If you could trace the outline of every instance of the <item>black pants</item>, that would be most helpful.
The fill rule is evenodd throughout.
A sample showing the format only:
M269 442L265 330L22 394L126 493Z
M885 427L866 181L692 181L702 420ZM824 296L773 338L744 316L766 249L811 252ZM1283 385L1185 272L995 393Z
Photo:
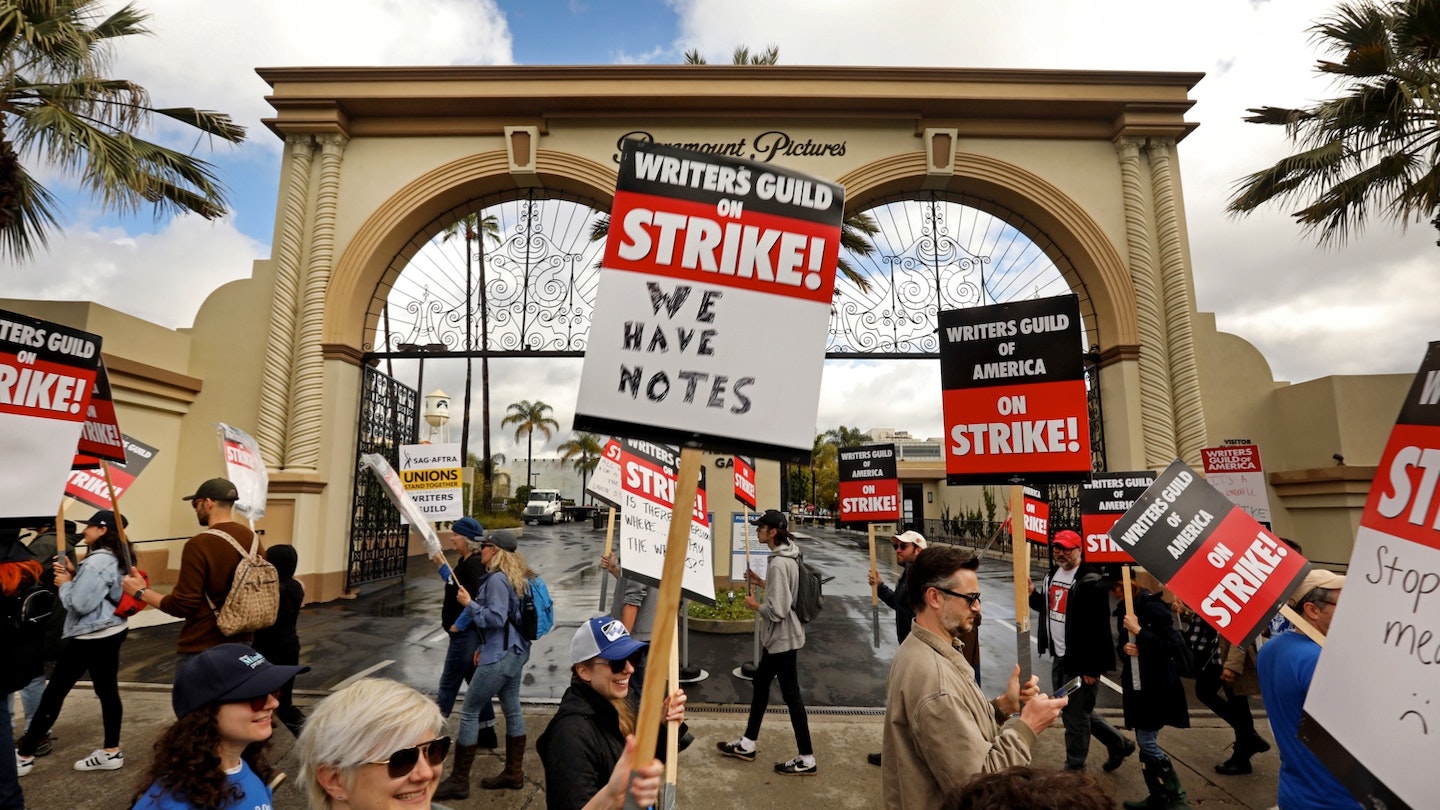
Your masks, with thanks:
M1236 694L1220 680L1221 666L1206 666L1195 678L1195 689L1197 698L1233 729L1236 742L1249 739L1255 735L1254 719L1248 697Z
M1093 735L1113 754L1119 753L1124 748L1124 739L1118 731L1101 717L1093 712L1100 683L1087 685L1082 682L1078 690L1069 695L1069 703L1062 709L1061 716L1065 734L1066 767L1074 770L1083 769L1088 757L1090 739ZM1057 689L1069 680L1081 673L1068 667L1063 656L1055 658L1052 670L1053 689Z
M59 716L64 700L82 676L89 671L94 693L101 702L105 748L119 747L123 708L118 687L119 649L128 634L127 628L116 634L98 639L70 638L57 661L51 678L43 694L36 716L29 724L29 729L20 742L18 754L28 757L32 756Z
M758 740L760 729L768 703L771 683L778 676L782 696L788 708L799 754L812 756L813 752L808 725L808 719L798 681L797 660L797 650L773 654L768 651L763 651L753 678L753 692L745 736L751 740Z

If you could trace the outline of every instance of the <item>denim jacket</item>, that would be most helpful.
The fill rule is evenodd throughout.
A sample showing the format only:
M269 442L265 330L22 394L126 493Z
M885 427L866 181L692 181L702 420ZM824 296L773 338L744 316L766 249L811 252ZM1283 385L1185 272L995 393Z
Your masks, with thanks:
M59 591L60 598L67 611L62 637L69 638L87 634L125 623L127 619L113 614L122 594L121 581L123 577L118 560L109 550L101 549L90 552L79 565L75 578L61 585Z

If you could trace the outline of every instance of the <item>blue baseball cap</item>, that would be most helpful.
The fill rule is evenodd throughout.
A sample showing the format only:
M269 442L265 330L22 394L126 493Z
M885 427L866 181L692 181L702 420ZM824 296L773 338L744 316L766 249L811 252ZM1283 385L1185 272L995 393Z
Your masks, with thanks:
M572 665L599 658L611 661L620 661L626 659L635 652L648 646L647 642L641 642L632 638L622 622L609 616L602 616L590 619L578 628L572 640L571 649L571 657Z
M454 522L451 527L452 531L465 537L471 539L477 539L484 535L484 529L481 523L473 517L465 516Z

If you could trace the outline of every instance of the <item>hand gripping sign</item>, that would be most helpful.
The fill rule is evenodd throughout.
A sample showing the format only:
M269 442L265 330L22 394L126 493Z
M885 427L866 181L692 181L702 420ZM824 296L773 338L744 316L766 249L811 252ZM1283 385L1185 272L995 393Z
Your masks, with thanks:
M1199 474L1177 459L1164 471L1110 530L1110 537L1236 647L1251 642L1309 570L1309 562L1208 484Z
M1361 520L1345 582L1304 707L1299 736L1366 807L1419 808L1435 806L1436 764L1440 759L1440 571L1440 342L1431 343L1379 462ZM1362 694L1378 698L1357 709L1357 701Z

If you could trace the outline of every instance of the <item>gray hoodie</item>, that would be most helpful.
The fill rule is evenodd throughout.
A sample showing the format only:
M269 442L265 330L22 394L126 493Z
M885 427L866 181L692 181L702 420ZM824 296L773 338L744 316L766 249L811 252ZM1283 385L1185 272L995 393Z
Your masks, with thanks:
M773 654L802 648L805 643L804 626L793 609L799 577L798 545L793 539L790 543L778 545L770 555L765 590L765 598L758 612L761 618L760 639L765 650Z

